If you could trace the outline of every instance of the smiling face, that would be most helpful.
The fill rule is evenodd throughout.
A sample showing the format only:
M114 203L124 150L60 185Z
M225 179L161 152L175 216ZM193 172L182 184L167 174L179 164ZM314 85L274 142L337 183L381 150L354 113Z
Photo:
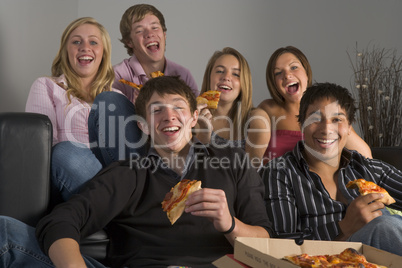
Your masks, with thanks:
M161 96L155 92L150 99L146 107L146 124L141 124L139 125L145 134L150 135L154 146L157 151L162 157L175 153L179 154L189 143L192 137L191 129L196 125L198 117L198 111L196 110L192 114L190 110L189 104L183 96L176 94L167 94Z
M102 61L103 55L103 46L100 29L94 25L88 24L83 24L72 31L68 38L67 45L67 50L69 62L72 68L81 78L85 78L94 79Z
M135 55L142 65L148 63L152 64L164 61L165 46L166 38L166 34L163 30L159 20L156 16L149 13L140 21L134 22L136 18L133 16L133 21L131 29L130 41L127 45L133 49Z
M235 56L226 54L219 57L216 61L211 71L210 86L210 90L217 90L222 92L220 98L220 102L232 102L239 96L241 88L240 81L240 71L239 62Z
M290 53L285 53L278 57L275 65L274 72L275 81L276 85L279 90L280 94L284 97L285 101L294 102L299 102L302 96L308 85L308 77L306 72L302 64L298 58L294 54Z
M341 153L351 132L351 126L347 118L347 113L334 99L322 98L312 103L308 108L306 112L306 118L307 118L302 127L304 134L305 147L307 155L307 160L311 165L311 161L320 161L328 163L337 163L339 164Z

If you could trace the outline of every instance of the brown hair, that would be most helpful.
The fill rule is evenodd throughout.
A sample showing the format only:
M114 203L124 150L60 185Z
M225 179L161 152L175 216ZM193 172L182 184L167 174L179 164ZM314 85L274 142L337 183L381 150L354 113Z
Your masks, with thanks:
M165 23L165 20L163 15L158 9L151 5L147 4L138 4L132 6L126 10L121 19L120 24L120 30L122 38L120 40L124 45L127 50L127 52L130 56L134 54L133 50L134 49L127 45L130 41L130 36L133 23L140 21L149 13L157 17L159 20L163 30L165 33L167 30ZM132 19L135 18L135 21Z
M224 47L221 51L217 51L213 54L208 63L206 67L204 75L200 94L211 89L210 86L211 79L210 79L213 68L215 63L221 56L226 55L231 55L235 57L239 62L240 72L240 82L241 90L239 95L235 101L229 112L229 116L233 121L233 125L235 130L240 130L245 126L250 112L253 108L252 99L252 78L250 69L247 61L242 54L235 49L230 47ZM238 137L244 138L244 132L240 131ZM237 105L238 102L241 105Z
M292 53L300 61L306 72L308 79L308 88L312 83L312 72L311 67L308 61L306 56L297 48L292 46L285 46L287 47L282 47L276 50L271 56L268 62L266 70L266 78L267 86L271 96L276 102L280 104L284 104L284 99L280 93L275 81L274 71L277 59L284 53Z
M156 93L161 96L168 94L176 94L181 96L185 98L189 104L190 110L192 114L197 110L197 105L195 96L190 87L181 79L177 76L162 76L154 78L148 80L141 89L139 94L135 102L135 106L137 114L145 119L146 119L146 111L147 105L154 93Z

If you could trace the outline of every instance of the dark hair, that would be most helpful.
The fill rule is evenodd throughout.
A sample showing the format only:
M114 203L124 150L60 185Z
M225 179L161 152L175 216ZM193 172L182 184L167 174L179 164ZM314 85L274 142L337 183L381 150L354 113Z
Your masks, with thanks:
M153 95L155 93L163 97L166 94L176 94L181 96L185 98L189 105L192 114L197 109L197 105L195 96L190 87L181 79L177 76L159 76L161 77L152 78L147 81L141 89L139 94L135 102L136 113L141 117L146 118L146 106Z
M282 47L277 49L271 56L268 62L266 70L266 80L268 89L272 98L278 103L282 105L284 104L284 99L280 93L280 91L277 86L275 80L275 74L274 76L276 62L278 58L282 55L286 53L290 53L294 55L300 61L306 72L308 79L308 88L312 83L312 72L311 67L308 61L306 56L297 48L292 46Z
M345 88L341 86L331 83L325 82L327 83L315 83L305 91L300 102L300 106L298 120L299 124L302 126L306 120L308 107L316 101L326 98L327 99L332 99L338 102L339 106L346 111L346 115L349 122L351 125L355 120L356 108L354 104L355 102L350 92Z

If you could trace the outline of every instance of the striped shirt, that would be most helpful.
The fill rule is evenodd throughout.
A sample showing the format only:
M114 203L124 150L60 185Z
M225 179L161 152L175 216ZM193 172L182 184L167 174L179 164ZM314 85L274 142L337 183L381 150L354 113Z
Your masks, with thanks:
M260 172L264 181L266 190L265 197L267 213L273 225L276 236L301 232L307 228L311 228L313 232L311 239L318 240L334 240L340 233L338 222L345 216L347 205L331 198L318 175L310 170L308 165L301 153L304 149L303 141L299 141L294 150L268 163ZM344 149L342 154L338 180L338 189L349 203L359 196L358 189L348 190L345 185L350 181L361 178L374 182L387 190L397 202L389 207L402 210L402 171L380 160L365 158L357 152Z

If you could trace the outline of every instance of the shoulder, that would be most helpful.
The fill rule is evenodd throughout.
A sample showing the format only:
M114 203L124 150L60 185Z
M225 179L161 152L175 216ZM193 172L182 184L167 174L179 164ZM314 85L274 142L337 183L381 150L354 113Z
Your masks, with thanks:
M275 100L271 99L267 99L263 101L258 105L258 109L259 108L263 110L270 116L271 116L277 113L282 108Z
M270 125L270 119L268 115L263 109L259 108L254 108L250 111L248 119L250 126L250 127L263 128L268 128Z
M128 62L132 59L130 58L126 59L125 59L121 62L113 66L114 71L116 75L123 74L124 74L129 71L130 67L130 63Z

